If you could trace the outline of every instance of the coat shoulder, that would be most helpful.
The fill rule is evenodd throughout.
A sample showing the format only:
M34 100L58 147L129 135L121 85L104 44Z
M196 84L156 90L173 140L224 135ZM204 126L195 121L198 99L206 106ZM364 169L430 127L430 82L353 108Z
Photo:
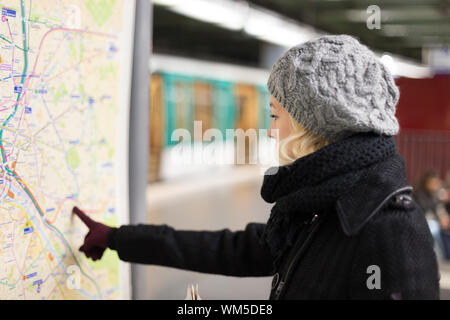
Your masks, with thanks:
M419 205L414 200L412 196L412 186L405 186L393 191L389 190L386 192L372 192L373 197L363 196L358 193L354 195L350 193L345 197L337 201L336 208L343 231L348 236L354 236L359 234L367 225L372 223L381 217L388 216L391 218L402 217L404 213L411 212L415 216L424 216Z
M368 224L372 223L377 223L383 220L388 220L393 221L400 220L404 223L417 223L426 225L426 221L424 213L422 209L413 198L411 194L398 194L388 200L373 217L372 219L368 221Z
M423 240L421 242L432 246L432 237L428 227L427 221L421 207L414 201L410 195L404 195L400 194L390 199L370 220L369 220L361 231L361 233L374 233L382 235L382 234L387 233L394 237L398 232L399 238L406 239L412 237ZM387 239L384 241L389 241L394 239Z

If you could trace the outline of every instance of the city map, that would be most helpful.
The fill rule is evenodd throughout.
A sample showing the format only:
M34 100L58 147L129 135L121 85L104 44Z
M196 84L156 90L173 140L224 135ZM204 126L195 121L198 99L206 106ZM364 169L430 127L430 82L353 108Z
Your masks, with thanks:
M88 230L80 220L72 215L72 209L75 205L84 210L92 219L116 227L127 220L126 180L121 176L127 169L122 160L126 157L125 142L127 138L127 101L129 77L131 56L132 20L127 18L135 13L130 0L0 0L1 17L0 26L0 149L1 153L0 180L0 299L115 299L123 297L119 259L114 251L106 250L102 260L94 262L78 251Z

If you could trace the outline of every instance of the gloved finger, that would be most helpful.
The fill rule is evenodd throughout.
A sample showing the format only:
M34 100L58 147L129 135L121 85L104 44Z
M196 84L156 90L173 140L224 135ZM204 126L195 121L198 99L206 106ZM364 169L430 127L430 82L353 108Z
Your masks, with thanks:
M95 248L91 248L88 252L88 255L91 259L95 261L101 259L105 250L99 247L93 247Z
M79 249L79 251L85 253L85 254L90 251L89 245L88 247L86 244L83 244Z
M75 214L82 220L89 229L92 229L96 224L96 222L89 217L81 210L77 207L75 206L72 211Z
M105 250L104 248L93 245L87 242L83 242L85 243L79 248L79 251L87 253L100 252L101 250Z
M99 252L95 252L92 254L92 258L94 261L101 260L101 259L103 255L103 251L97 251Z
M84 239L84 243L86 243L88 239L88 238L91 234L91 231L89 231L86 235Z
M91 258L92 256L91 252L89 251L83 251L85 255L87 258Z
M103 249L99 247L93 247L89 249L89 253L92 255L98 255L103 253L104 249Z

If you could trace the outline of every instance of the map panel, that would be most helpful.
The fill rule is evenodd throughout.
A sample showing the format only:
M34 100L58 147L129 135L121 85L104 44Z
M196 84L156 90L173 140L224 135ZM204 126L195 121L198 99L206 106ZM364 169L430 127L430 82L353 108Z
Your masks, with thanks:
M72 215L71 210L75 204L97 221L116 226L127 221L127 158L129 83L130 83L133 29L134 2L128 0L0 0L1 15L0 26L0 285L0 299L114 299L126 297L122 284L127 282L127 275L115 252L107 250L101 262L93 262L78 251L88 230L79 219Z

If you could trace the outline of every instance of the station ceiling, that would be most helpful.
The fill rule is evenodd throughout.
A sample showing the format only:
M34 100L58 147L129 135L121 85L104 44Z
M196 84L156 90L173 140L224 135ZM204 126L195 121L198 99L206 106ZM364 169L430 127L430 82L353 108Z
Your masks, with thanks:
M263 42L253 38L242 32L235 32L207 23L197 20L175 13L164 7L160 6L154 6L153 13L153 19L154 23L153 32L153 52L159 53L183 56L213 61L219 61L237 64L253 66L259 66L259 53Z
M394 53L420 61L422 47L431 47L443 44L450 44L450 0L309 0L250 0L249 2L269 9L296 20L313 26L328 33L347 33L358 37L367 45L380 51L386 51ZM368 8L373 5L379 6L381 20L380 29L367 29L367 20L373 11L366 12Z
M418 62L422 62L422 48L426 48L450 44L450 0L298 0L248 0L250 4L276 12L291 19L314 27L320 31L333 34L350 34L356 36L365 44L372 48L382 52L389 52L413 59ZM154 5L154 52L167 53L248 65L258 66L260 57L260 50L266 44L262 41L251 37L243 31L232 31L217 26L180 15L165 7ZM366 9L372 5L377 5L380 9L381 24L379 29L368 29L367 20L370 15Z

